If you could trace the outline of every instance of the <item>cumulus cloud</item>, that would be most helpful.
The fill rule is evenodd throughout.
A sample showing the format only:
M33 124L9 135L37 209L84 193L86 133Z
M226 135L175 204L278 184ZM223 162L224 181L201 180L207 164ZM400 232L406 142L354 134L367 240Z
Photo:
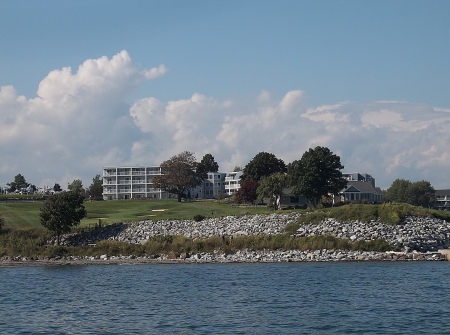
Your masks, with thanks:
M206 96L200 92L172 101L162 101L153 96L138 100L130 105L126 103L132 94L144 81L157 78L168 71L164 64L150 69L139 69L125 50L110 58L88 59L74 71L68 67L50 72L41 82L35 98L27 98L18 94L12 86L0 87L0 186L10 182L16 174L21 173L32 183L42 186L57 182L64 186L75 178L81 178L87 187L95 175L106 165L157 165L172 156L186 150L194 152L199 160L206 153L212 153L223 171L232 170L236 165L243 166L260 151L272 152L287 163L300 158L305 151L316 146L326 146L339 155L348 172L367 172L375 177L379 186L388 187L396 177L414 180L428 179L436 188L450 187L450 182L446 172L450 166L450 155L446 152L450 142L450 109L400 101L379 101L362 103L344 102L319 106L307 106L304 91L291 90L279 98L264 90L256 97L222 100Z
M126 51L122 51L110 58L105 57L87 60L74 71L69 67L51 71L39 84L36 97L29 99L18 94L12 86L0 87L0 186L13 180L14 175L21 173L32 183L39 185L57 182L64 186L74 178L82 178L88 185L96 173L100 173L102 165L123 163L128 161L133 142L139 138L138 132L128 113L130 107L126 102L132 93L145 81L163 75L167 70L164 65L148 70L137 68Z

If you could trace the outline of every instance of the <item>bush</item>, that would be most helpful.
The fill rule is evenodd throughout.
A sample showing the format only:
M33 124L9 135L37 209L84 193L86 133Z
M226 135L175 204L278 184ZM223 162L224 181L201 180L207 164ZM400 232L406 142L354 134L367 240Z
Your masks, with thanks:
M198 214L194 216L193 219L194 221L199 222L205 219L205 216Z

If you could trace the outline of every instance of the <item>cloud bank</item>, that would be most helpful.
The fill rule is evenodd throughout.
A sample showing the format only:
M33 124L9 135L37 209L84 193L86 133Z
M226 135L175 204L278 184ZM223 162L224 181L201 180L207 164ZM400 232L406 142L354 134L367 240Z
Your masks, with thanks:
M367 172L375 177L379 186L388 187L394 179L428 180L437 188L449 188L450 182L446 172L450 166L450 155L446 152L450 139L450 109L400 101L379 101L363 103L341 102L331 105L308 107L305 92L298 90L289 91L282 97L276 97L264 90L256 97L222 100L196 93L187 98L165 102L151 96L134 102L131 106L125 102L145 81L159 78L167 72L166 66L162 64L150 69L139 69L125 50L110 58L88 59L74 73L70 67L50 72L39 84L36 98L29 98L19 95L12 86L0 87L0 187L11 181L18 172L25 176L28 182L41 186L59 183L64 187L75 178L81 178L85 186L89 185L93 177L106 165L158 165L164 160L185 150L193 151L199 160L206 153L213 154L222 171L232 170L236 165L243 166L260 151L272 152L287 163L300 158L309 147L326 146L339 155L347 172Z

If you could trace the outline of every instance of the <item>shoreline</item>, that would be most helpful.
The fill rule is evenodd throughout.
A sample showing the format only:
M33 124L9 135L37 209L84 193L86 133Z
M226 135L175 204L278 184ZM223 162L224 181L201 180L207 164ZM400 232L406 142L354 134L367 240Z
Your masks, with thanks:
M7 267L36 266L75 266L98 265L128 265L151 264L215 264L238 263L251 263L314 262L394 262L441 261L448 261L450 254L446 252L430 252L424 253L412 252L408 253L404 252L369 252L357 251L325 250L312 250L302 251L298 250L280 251L255 251L247 249L243 251L239 251L234 254L224 254L219 252L194 254L174 254L174 253L149 256L112 256L104 255L97 257L82 257L72 256L51 258L37 259L22 257L4 257L0 259L0 268Z

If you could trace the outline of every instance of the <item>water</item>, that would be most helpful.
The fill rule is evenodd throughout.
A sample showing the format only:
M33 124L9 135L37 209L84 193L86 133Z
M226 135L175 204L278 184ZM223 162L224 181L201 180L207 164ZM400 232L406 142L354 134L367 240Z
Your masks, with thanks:
M450 262L355 262L347 263L220 264L128 265L0 268L0 334L450 334Z

